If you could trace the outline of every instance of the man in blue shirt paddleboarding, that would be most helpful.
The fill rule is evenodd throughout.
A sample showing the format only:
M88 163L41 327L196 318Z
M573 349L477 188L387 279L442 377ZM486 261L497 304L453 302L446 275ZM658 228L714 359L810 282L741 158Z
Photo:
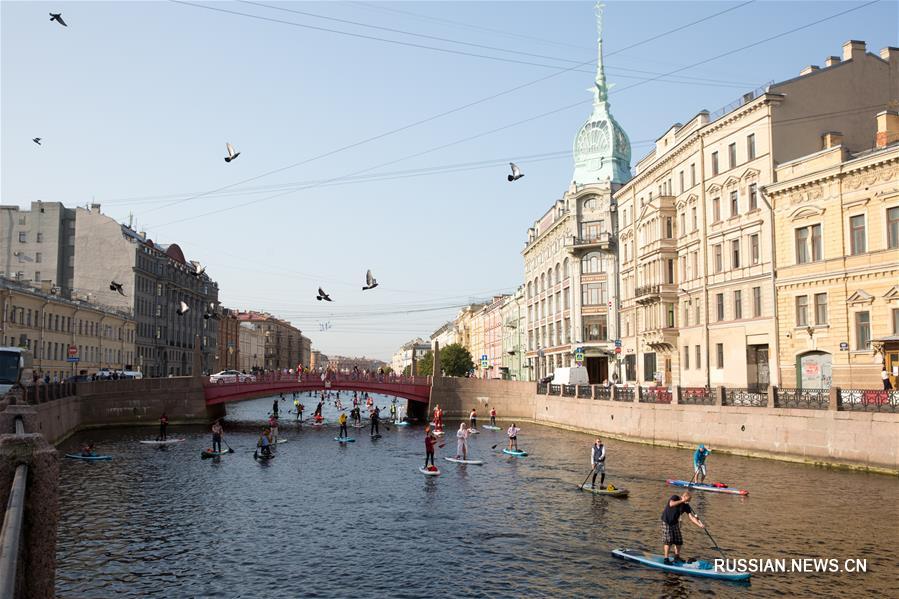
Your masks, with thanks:
M694 473L691 483L703 483L707 473L707 469L705 463L706 458L710 453L710 449L701 443L694 453L693 457Z

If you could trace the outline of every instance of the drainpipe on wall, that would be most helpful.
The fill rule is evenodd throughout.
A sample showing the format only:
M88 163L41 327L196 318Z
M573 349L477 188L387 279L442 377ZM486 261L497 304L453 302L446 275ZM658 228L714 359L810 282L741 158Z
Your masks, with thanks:
M780 373L779 323L778 311L779 307L778 296L776 288L776 256L774 210L767 197L765 186L759 188L759 194L769 211L770 217L771 269L771 275L770 279L774 302L774 308L773 312L774 322L774 343L775 363L777 367L775 373L776 386L781 386Z

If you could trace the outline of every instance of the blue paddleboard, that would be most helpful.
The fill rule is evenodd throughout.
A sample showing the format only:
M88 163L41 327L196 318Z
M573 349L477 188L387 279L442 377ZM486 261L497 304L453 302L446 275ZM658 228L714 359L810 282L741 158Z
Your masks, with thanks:
M503 453L519 457L523 457L528 455L528 453L524 451L520 450L511 450L507 448L505 448L504 450L503 448Z
M110 460L113 458L111 456L101 455L96 455L84 456L80 454L65 454L67 458L83 460L88 461L95 461Z
M618 558L638 563L645 566L679 574L732 581L744 581L750 579L751 573L743 573L716 571L712 561L704 560L698 560L690 562L683 562L667 563L661 555L651 554L641 550L627 549L617 549L612 551L612 555Z
M355 438L341 437L335 437L334 440L342 443L355 442Z

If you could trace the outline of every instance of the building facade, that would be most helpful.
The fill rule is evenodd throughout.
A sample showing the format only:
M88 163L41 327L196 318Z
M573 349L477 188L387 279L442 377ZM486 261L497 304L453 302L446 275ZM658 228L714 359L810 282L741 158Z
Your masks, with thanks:
M266 338L264 328L261 323L244 320L237 318L239 325L239 370L246 372L262 371L265 367L265 342Z
M385 361L363 357L329 356L328 363L328 368L335 371L349 373L355 370L362 371L375 372L387 365Z
M515 293L508 297L500 308L500 316L502 323L502 365L500 369L501 378L512 380L527 380L527 370L524 355L526 347L526 311L524 287L520 286Z
M716 113L701 112L685 125L675 124L657 141L655 149L638 163L634 178L615 194L619 217L619 265L622 285L621 312L624 381L688 386L723 385L762 389L779 382L774 256L774 216L763 189L776 182L776 166L820 150L831 132L842 131L842 141L849 149L871 148L875 134L874 114L898 96L899 68L896 49L887 48L877 56L866 52L864 42L850 41L843 46L843 57L828 57L825 68L808 67L796 78L757 89Z
M216 357L216 365L213 370L217 372L224 370L241 370L240 322L237 317L237 311L223 307L214 317L218 325L218 343Z
M431 351L431 343L418 338L402 345L393 355L390 366L395 374L402 374L407 367L411 367L413 360L417 363L427 352Z
M32 202L30 210L22 210L17 206L0 206L0 276L19 281L40 288L43 282L60 297L70 298L74 272L74 261L75 209L65 208L60 202Z
M188 262L178 244L160 245L100 212L100 204L93 204L90 209L76 208L75 215L73 298L132 312L136 323L137 366L146 376L193 375L194 351L200 352L201 371L210 372L215 368L218 349L218 325L214 319L204 317L218 312L218 286L206 273L197 275L197 264ZM124 296L110 289L111 280L122 284ZM190 309L182 315L177 313L182 301Z
M556 367L574 365L575 349L583 348L585 361L591 383L599 383L613 375L615 370L615 341L618 337L617 209L611 195L630 179L630 143L623 129L611 115L603 63L602 42L602 14L597 12L598 57L593 89L593 111L576 136L573 150L575 169L569 188L529 230L523 256L525 264L525 293L527 339L525 368L531 381L552 374Z
M102 368L113 370L132 370L135 357L135 323L129 312L103 308L80 301L68 300L57 294L50 294L12 280L0 277L0 345L22 347L31 351L33 356L33 372L40 376L49 375L51 379L60 380L79 373L93 374Z
M899 113L883 111L876 117L879 122L875 149L852 153L836 134L831 134L824 150L778 165L776 172L777 183L767 186L765 191L774 208L776 249L778 316L782 386L809 389L827 389L833 385L846 388L872 387L881 383L881 368L885 366L894 389L899 377Z
M268 313L250 311L237 314L237 319L242 322L247 322L259 325L264 336L264 354L263 369L270 370L296 369L300 365L304 365L303 346L310 346L302 341L302 332L291 324Z

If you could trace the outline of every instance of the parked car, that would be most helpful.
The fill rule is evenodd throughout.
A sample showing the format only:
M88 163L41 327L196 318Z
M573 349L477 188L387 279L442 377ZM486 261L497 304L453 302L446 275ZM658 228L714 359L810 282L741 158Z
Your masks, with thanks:
M255 382L255 376L242 373L236 370L226 370L210 375L209 379L210 383L224 383L247 382Z

